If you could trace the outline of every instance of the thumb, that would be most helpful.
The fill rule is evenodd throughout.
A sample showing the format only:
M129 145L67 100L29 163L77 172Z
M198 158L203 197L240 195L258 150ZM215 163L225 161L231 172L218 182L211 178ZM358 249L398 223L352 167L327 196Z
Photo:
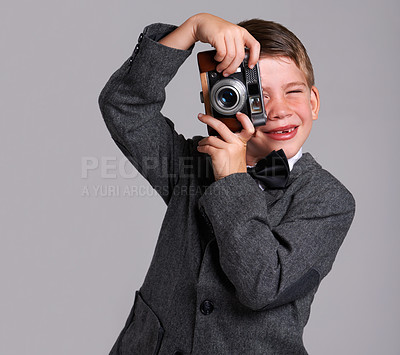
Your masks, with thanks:
M243 128L237 135L241 140L246 142L251 139L251 138L255 132L255 129L253 124L248 116L243 113L239 112L236 115L236 116L238 120L241 124Z

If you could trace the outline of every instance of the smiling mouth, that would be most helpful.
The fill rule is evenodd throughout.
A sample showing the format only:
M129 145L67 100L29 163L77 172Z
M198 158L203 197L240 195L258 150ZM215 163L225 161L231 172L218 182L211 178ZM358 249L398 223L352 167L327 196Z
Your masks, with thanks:
M291 128L286 130L272 131L267 132L267 133L280 134L290 133L294 131L297 127L293 127Z
M295 137L299 126L286 126L282 127L278 127L277 129L270 131L264 133L270 138L274 140L281 141L289 140Z
M286 129L276 130L265 132L268 134L287 134L292 132L299 126L294 126Z

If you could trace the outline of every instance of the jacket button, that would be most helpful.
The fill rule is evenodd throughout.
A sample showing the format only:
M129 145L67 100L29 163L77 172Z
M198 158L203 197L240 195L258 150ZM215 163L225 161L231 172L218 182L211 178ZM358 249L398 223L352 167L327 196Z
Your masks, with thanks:
M200 306L200 310L204 315L208 315L212 313L214 308L214 306L212 302L208 300L206 300L202 302Z
M136 55L139 51L139 45L138 43L135 47L134 52Z
M143 35L144 37L143 33L141 33L138 38L138 42L140 43L143 39Z

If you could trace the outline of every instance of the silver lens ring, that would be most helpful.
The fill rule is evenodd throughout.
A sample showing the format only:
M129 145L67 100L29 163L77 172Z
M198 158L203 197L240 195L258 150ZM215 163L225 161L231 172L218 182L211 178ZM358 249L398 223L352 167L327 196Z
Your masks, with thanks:
M246 90L245 86L241 81L231 78L226 78L228 79L223 79L218 82L212 87L210 96L211 104L215 110L221 114L226 115L230 115L235 114L240 111L244 104L246 99ZM228 90L233 93L236 97L234 104L227 107L221 102L220 95L224 90Z

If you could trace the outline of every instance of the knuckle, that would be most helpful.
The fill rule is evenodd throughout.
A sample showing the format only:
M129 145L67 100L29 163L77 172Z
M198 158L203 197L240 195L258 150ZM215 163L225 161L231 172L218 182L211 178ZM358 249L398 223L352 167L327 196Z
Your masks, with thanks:
M229 50L226 54L225 58L228 59L232 60L235 56L235 52L233 50Z
M217 47L219 46L215 47L216 49L216 53L215 58L222 58L224 57L226 53L226 49L223 47Z
M244 27L238 26L236 24L235 29L236 34L240 35L244 35L247 31Z
M247 29L243 28L242 27L242 31L241 33L243 38L248 39L253 37Z
M216 143L217 141L217 137L213 136L210 136L208 140L209 144L211 144L211 145Z
M220 48L217 53L219 56L224 57L226 54L226 49L224 48Z
M226 54L219 51L215 56L214 58L216 61L220 61L224 59L225 55Z
M222 44L226 41L221 40L222 43L217 42L216 48L218 53L224 53L226 49L224 44Z

